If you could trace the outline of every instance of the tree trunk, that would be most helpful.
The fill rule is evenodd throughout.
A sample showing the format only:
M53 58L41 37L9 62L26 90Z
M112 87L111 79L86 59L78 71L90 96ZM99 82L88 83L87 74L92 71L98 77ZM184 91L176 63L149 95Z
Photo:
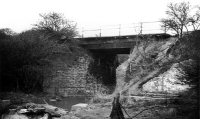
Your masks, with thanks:
M150 72L145 76L139 79L139 78L133 82L133 83L128 85L122 92L125 92L129 90L129 89L133 90L131 91L135 93L133 94L137 94L140 93L141 89L143 85L144 84L155 77L159 76L161 74L166 71L166 70L168 66L167 66L163 68L160 68L156 69L151 72Z
M114 98L112 105L112 110L110 115L110 119L125 119L123 114L120 102L119 103L120 98L120 94L118 92Z

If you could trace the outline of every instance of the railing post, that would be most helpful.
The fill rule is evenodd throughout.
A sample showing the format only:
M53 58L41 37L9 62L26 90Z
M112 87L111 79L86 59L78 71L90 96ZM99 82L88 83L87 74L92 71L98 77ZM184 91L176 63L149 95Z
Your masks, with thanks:
M119 24L119 37L121 33L121 24Z
M84 36L84 28L82 26L82 39Z
M99 30L100 30L99 36L101 37L102 33L101 35L101 26Z
M142 34L143 30L143 22L141 22L140 25L140 34Z

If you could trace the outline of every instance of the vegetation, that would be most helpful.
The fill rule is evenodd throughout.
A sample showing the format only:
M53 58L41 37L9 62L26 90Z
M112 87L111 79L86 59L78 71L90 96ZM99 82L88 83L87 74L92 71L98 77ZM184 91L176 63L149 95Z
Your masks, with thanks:
M192 26L193 30L198 30L200 25L200 7L195 8L197 9L194 14L191 14L191 11L192 9L189 3L185 2L180 2L182 3L170 3L168 6L168 11L167 9L166 13L168 16L168 18L162 19L164 29L165 27L167 31L168 30L171 30L175 32L180 37L178 38L182 38L184 30L185 31L191 31L191 27L189 26Z
M200 30L199 32L200 24L200 6L191 7L189 2L183 2L179 3L170 3L168 6L168 11L167 9L166 13L168 16L168 18L162 20L163 24L163 27L165 27L169 30L175 31L178 36L180 40L170 47L169 52L170 54L179 59L176 59L176 62L179 62L190 59L194 60L194 64L190 64L192 65L184 68L182 67L185 73L181 74L185 77L182 77L178 78L184 83L188 84L192 87L190 91L193 92L194 90L197 94L198 84L198 72L199 64L198 62L200 57L199 50L200 40L199 42L200 36ZM186 34L183 33L186 32ZM188 31L193 31L191 32Z
M165 27L169 30L176 32L178 38L173 39L167 43L172 43L166 47L166 41L157 41L153 38L145 37L141 35L137 35L140 42L137 43L129 57L129 63L125 62L123 65L126 72L123 73L124 69L120 69L118 73L122 73L125 75L122 79L122 75L119 79L117 83L121 86L117 91L121 92L125 96L122 100L124 105L130 104L133 105L137 103L141 103L143 100L137 101L126 98L126 96L139 95L146 96L148 97L148 94L144 95L143 88L144 84L148 82L152 79L156 81L163 78L163 80L167 79L160 76L170 69L174 64L178 64L180 75L176 74L180 82L175 82L184 85L189 85L189 90L179 93L177 98L171 97L173 98L166 99L166 103L159 104L157 100L154 104L151 98L150 102L152 106L159 105L163 106L163 110L162 108L156 111L152 111L158 113L154 115L154 117L158 116L158 118L174 118L174 116L184 117L187 119L193 119L198 118L198 105L199 83L199 61L200 57L199 50L200 40L199 42L200 37L199 24L200 26L199 15L200 10L198 6L198 8L194 15L191 15L191 9L189 3L182 2L184 3L169 4L167 13L168 18L163 20L163 27ZM176 110L176 115L165 114L161 112L168 109L172 108ZM155 91L154 96L157 93L162 93L162 95L169 95L171 94L164 90L162 91ZM146 104L142 104L142 108L146 106ZM161 87L162 83L157 85ZM141 108L141 105L138 107Z
M51 62L52 64L51 58L56 56L63 55L67 54L73 56L74 49L78 50L74 43L69 41L65 42L59 42L62 38L60 36L64 34L66 37L71 38L75 35L76 31L75 30L75 26L71 27L68 27L66 21L59 14L55 13L51 13L43 16L44 20L39 23L36 28L18 34L14 34L10 29L4 29L0 30L0 57L1 71L0 75L1 75L0 83L1 91L22 91L28 93L38 91L43 91L43 84L44 80L47 76L51 74ZM53 26L53 22L55 22L55 26Z
M10 29L8 28L2 28L4 29L0 29L0 39L4 39L8 38L13 35L16 35L16 33Z
M64 38L65 40L68 39L75 37L77 34L76 28L76 24L72 24L72 22L67 20L62 14L53 12L52 13L44 14L40 14L41 19L42 18L40 22L39 20L39 23L34 25L36 29L43 32L49 36L54 37L54 38L60 36L58 37L62 37L62 41Z

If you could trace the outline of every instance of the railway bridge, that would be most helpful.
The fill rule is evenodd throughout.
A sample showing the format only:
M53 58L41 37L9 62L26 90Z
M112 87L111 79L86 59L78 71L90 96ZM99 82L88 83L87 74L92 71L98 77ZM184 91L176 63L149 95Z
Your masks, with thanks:
M92 73L101 79L105 85L111 85L116 83L116 69L120 63L127 59L131 51L131 49L133 49L137 42L141 42L143 40L153 39L156 40L164 40L172 36L168 35L170 34L163 33L160 33L156 34L152 34L132 35L116 36L98 37L94 37L76 38L76 39L81 47L90 51L94 59L94 63L92 67Z

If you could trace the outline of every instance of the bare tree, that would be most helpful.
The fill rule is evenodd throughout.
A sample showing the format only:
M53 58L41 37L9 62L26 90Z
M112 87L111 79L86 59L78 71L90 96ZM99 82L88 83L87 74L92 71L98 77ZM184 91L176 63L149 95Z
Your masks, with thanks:
M197 5L197 9L195 14L189 18L189 26L190 24L193 28L193 30L198 30L200 27L200 7L198 6Z
M166 13L168 16L168 18L162 20L163 24L163 28L164 26L167 30L171 30L176 32L179 37L182 37L184 28L187 30L188 30L187 26L189 22L189 15L190 7L189 3L183 2L181 3L174 3L176 4L170 3L168 6L168 11L167 9Z
M168 18L162 19L162 23L163 23L162 27L166 28L166 30L171 30L176 32L180 39L183 35L184 30L185 31L188 32L190 30L194 30L194 31L199 29L200 27L200 8L199 6L195 7L198 9L192 13L194 13L192 16L191 11L192 9L189 3L190 2L182 2L180 3L174 3L176 4L170 3L168 6L168 11L167 9L166 13L168 16ZM191 27L192 25L192 29Z
M67 38L71 38L77 35L76 28L76 24L73 24L72 21L68 21L62 14L53 12L52 13L44 14L40 14L40 16L42 19L39 23L34 25L36 28L36 29L44 31L48 33L60 34L61 36L65 36Z

